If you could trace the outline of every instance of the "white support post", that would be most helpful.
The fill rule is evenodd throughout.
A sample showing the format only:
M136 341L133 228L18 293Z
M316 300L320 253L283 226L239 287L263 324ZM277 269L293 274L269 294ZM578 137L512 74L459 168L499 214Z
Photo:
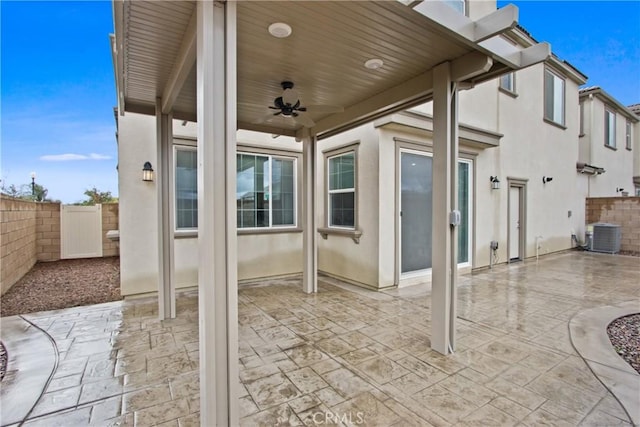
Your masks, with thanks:
M200 387L200 424L206 426L239 425L238 402L239 386L238 359L236 196L236 6L235 2L201 1L197 4L197 118L198 126L198 223L199 261L198 279L199 295Z
M451 80L451 64L447 62L434 67L433 118L433 226L432 239L432 322L431 343L432 349L446 355L454 350L455 345L456 291L457 263L456 227L450 225L450 213L457 209L457 166L458 148L457 129L458 125L457 114L457 92Z
M171 180L173 164L172 123L172 118L170 114L162 114L162 102L159 97L156 101L157 163L156 181L158 201L158 258L159 264L158 273L158 288L159 318L162 320L176 317L175 290L174 241L174 217L171 187Z
M303 210L303 289L305 293L317 293L317 233L316 212L317 208L316 191L316 159L317 140L316 136L307 134L303 138L303 172L304 176L303 183L303 195L304 199Z

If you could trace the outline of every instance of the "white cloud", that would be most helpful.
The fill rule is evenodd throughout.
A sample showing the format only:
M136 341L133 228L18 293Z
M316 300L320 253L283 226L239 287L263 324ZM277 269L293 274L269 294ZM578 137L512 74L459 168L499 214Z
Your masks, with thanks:
M90 153L89 155L69 153L65 153L67 154L47 155L40 156L39 160L46 161L54 161L52 162L61 161L65 161L88 160L106 160L111 159L111 156L94 153Z

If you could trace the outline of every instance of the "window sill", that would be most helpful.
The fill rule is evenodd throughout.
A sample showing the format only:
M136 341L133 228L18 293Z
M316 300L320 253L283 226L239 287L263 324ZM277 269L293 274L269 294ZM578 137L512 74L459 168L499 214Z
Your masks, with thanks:
M519 96L517 93L505 88L501 87L499 87L499 91L513 98L517 98Z
M303 232L303 229L298 227L285 227L279 228L264 228L242 229L237 229L237 233L240 237L240 235L247 235L268 234L272 234L295 233L299 233Z
M556 122L552 120L545 118L543 118L543 121L549 124L557 127L563 130L565 130L568 128L562 124Z
M362 230L352 229L344 229L336 228L324 227L317 230L325 240L328 238L328 235L335 235L351 237L355 244L359 244L360 238L362 234Z
M607 148L614 151L617 151L617 147L606 144L604 144L605 148Z

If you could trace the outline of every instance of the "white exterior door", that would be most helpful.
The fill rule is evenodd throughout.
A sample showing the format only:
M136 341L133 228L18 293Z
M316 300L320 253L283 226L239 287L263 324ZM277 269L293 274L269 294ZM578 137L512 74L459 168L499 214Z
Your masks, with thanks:
M102 218L101 205L89 206L62 205L60 218L61 224L61 259L102 257Z
M509 188L509 260L517 260L521 259L520 248L520 240L521 214L520 210L521 206L521 188L519 187L513 186Z

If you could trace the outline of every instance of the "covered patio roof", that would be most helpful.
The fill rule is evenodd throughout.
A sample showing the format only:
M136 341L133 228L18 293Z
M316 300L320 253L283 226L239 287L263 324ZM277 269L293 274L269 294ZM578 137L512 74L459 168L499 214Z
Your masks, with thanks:
M523 48L501 36L517 26L517 7L507 6L474 21L440 1L411 2L411 7L396 1L365 2L353 1L286 2L242 1L152 1L114 0L115 34L112 39L120 115L128 111L156 115L159 273L159 317L175 317L174 248L174 215L171 186L173 132L171 118L198 121L198 276L200 315L201 424L236 425L238 421L238 342L237 243L235 201L236 187L236 132L238 128L294 136L302 141L303 292L317 293L317 193L318 140L433 98L433 225L431 348L445 355L455 351L457 219L458 91L495 76L545 60L551 51L546 43ZM270 107L278 96L285 96L283 81L295 83L296 96L278 116ZM291 27L289 38L272 37L268 26L281 22ZM296 120L290 105L309 106L306 120ZM371 69L364 64L372 58L383 61Z
M514 6L508 6L476 22L439 2L413 2L414 8L397 1L361 2L339 1L331 2L243 1L237 3L237 116L238 128L295 136L302 126L290 118L277 116L264 120L275 98L282 94L281 81L292 81L304 105L337 106L345 109L339 113L308 112L315 124L310 132L321 138L431 99L433 85L432 68L446 61L453 61L455 80L476 83L544 59L549 51L548 44L540 44L523 51L499 35L512 31L517 24L518 12ZM120 110L155 115L157 98L162 98L162 111L178 119L196 121L196 2L188 1L171 2L114 0L115 33L113 50ZM291 26L292 34L285 38L274 37L268 32L269 25L280 21ZM376 70L365 67L365 61L376 58L384 64Z

